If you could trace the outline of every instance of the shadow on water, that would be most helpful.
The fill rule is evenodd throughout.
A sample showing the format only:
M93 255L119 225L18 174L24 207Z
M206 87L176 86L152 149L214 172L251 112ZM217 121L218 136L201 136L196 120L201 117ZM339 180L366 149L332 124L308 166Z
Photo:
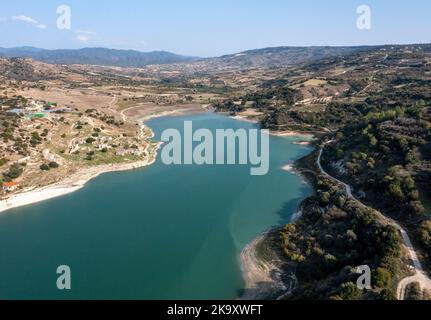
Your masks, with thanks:
M300 203L304 200L304 197L299 197L294 199L293 199L283 204L279 211L278 210L277 214L279 218L277 225L277 227L281 227L286 224L290 222L295 213L298 211Z
M269 276L272 281L266 281L258 282L255 288L244 288L237 291L237 295L242 300L274 300L286 293L286 289L279 286L283 285L289 287L289 284L292 280L288 274L280 274L280 270L272 270ZM304 187L302 191L305 196L298 197L287 202L285 202L277 213L279 219L278 224L272 228L280 228L292 221L293 216L299 210L299 206L302 202L310 193L310 188ZM289 266L288 266L283 263L279 266L282 270L289 270ZM282 254L281 243L280 244L280 249L276 249L277 255ZM275 242L270 246L274 249ZM275 240L272 238L271 242Z

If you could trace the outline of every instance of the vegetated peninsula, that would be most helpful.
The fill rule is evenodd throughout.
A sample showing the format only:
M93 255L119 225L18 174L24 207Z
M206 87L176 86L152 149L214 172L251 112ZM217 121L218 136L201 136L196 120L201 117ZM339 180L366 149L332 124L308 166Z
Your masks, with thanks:
M151 163L157 149L150 130L142 123L147 117L211 110L227 113L234 117L255 121L281 135L296 134L314 134L316 152L297 162L297 167L315 187L315 194L301 204L299 217L291 223L269 232L246 248L243 257L247 286L244 296L254 298L315 299L428 299L431 286L428 275L431 250L431 85L431 45L410 45L335 48L327 47L301 48L284 47L255 50L218 58L126 68L88 65L54 65L23 58L6 58L0 60L1 141L0 166L3 182L3 199L9 199L23 192L58 183L83 169L139 163ZM356 285L356 267L368 265L372 271L372 289L360 290Z

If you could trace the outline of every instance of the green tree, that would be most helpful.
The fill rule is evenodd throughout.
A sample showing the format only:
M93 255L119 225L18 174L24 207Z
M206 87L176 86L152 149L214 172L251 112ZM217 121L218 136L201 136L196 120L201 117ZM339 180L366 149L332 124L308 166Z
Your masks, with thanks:
M323 192L321 195L320 200L321 204L325 205L329 204L331 196L329 192Z
M428 221L424 221L421 225L420 232L420 237L423 243L424 243L428 246L431 247L431 220L426 220Z
M49 163L49 167L54 169L59 167L59 164L53 161Z
M404 181L404 184L405 188L409 190L413 190L415 188L416 184L413 178L411 177L406 177Z
M50 166L46 164L42 164L40 167L41 170L44 171L49 171L50 170Z
M8 182L13 180L16 179L22 175L23 171L22 166L17 163L13 163L7 172L3 173L4 180Z
M88 137L90 138L87 138L85 142L88 144L91 144L96 141L95 140L93 137Z
M399 183L400 182L394 182L389 185L389 191L391 195L399 199L404 199L405 197L405 196Z
M392 276L390 272L390 271L385 268L381 267L380 267L376 269L373 275L374 276L374 280L373 282L376 288L385 288L389 287L392 281Z
M353 282L350 282L342 284L341 289L341 291L339 295L343 300L359 300L362 296L362 290L359 289L356 284L352 283Z

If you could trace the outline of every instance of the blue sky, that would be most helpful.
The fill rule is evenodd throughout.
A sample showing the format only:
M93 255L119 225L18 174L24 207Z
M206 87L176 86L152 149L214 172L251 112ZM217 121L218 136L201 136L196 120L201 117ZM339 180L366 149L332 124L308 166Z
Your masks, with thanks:
M2 2L0 12L0 47L33 46L51 49L91 47L99 46L123 49L134 49L143 51L164 50L182 54L206 57L238 52L249 49L287 45L297 46L310 45L343 45L417 43L431 42L431 0L395 1L391 0L200 0L62 0L15 0ZM58 30L56 26L57 16L57 7L63 4L69 5L72 11L72 30ZM358 30L356 26L357 15L356 11L357 7L364 4L371 7L372 30Z

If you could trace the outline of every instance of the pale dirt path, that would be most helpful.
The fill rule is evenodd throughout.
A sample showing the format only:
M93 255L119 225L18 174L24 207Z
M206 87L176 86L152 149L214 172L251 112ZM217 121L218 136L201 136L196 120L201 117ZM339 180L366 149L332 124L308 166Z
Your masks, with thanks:
M404 245L409 254L411 260L412 260L416 274L414 276L403 279L399 284L397 290L397 296L398 300L404 300L405 296L406 287L410 284L418 282L422 290L431 290L431 279L427 276L419 259L415 249L407 232L396 222L380 213L381 218L386 222L396 227L399 231L401 235L404 242ZM353 195L352 188L347 184L328 174L323 168L321 164L321 159L325 145L332 143L334 141L329 141L321 148L318 156L317 163L318 167L322 174L341 185L344 187L349 198L357 202L363 206L366 206Z
M417 272L417 274L413 276L405 278L406 279L401 280L398 286L397 291L397 296L398 300L404 300L405 298L406 290L407 288L410 284L419 283L421 290L426 290L431 292L431 281L425 273L421 272Z
M113 108L111 107L116 103L117 99L117 97L115 94L111 102L108 104L109 108Z
M120 112L121 117L122 115L122 120L125 122L127 122L128 117L125 115L125 111L126 112L129 110L136 108L136 106L132 106L134 107L130 107L125 109Z

